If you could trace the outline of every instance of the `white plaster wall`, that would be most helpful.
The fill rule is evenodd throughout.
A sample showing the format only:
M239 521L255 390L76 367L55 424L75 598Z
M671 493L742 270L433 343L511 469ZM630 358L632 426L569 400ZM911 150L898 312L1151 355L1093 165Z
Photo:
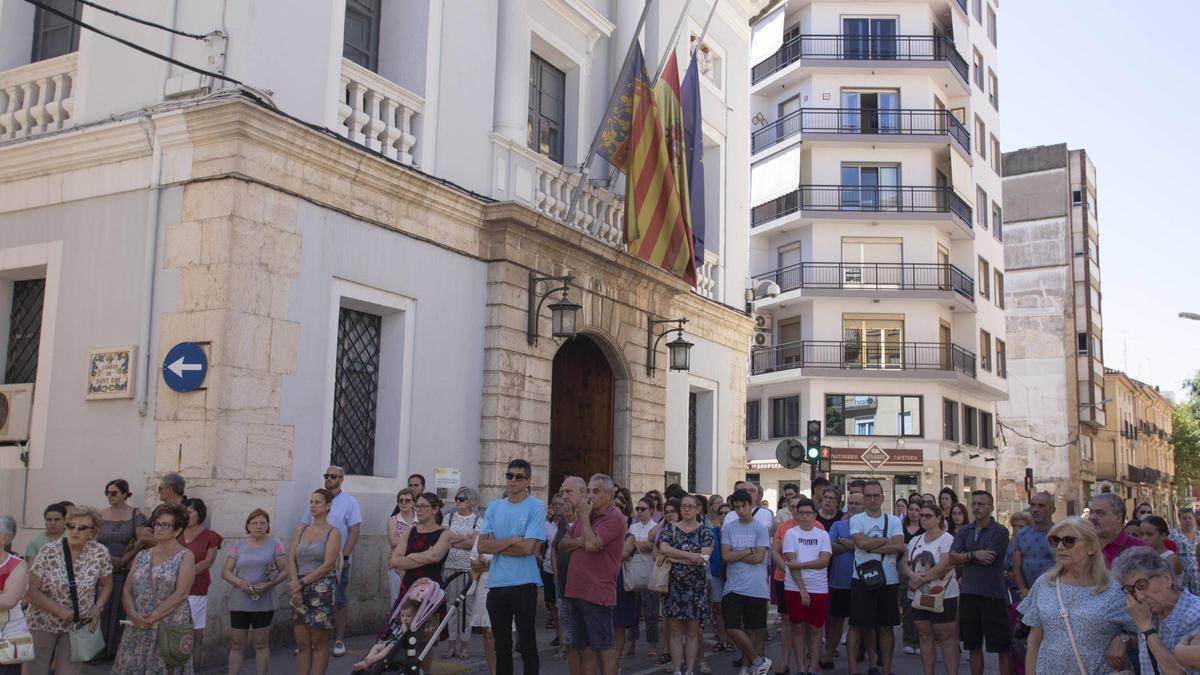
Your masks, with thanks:
M301 275L290 287L289 320L302 324L296 373L283 377L280 424L295 425L294 472L280 484L277 512L280 523L298 523L308 493L321 484L320 474L330 459L325 423L333 412L326 409L326 392L333 386L329 363L330 345L331 285L335 277L414 300L416 313L410 409L412 424L405 432L409 440L409 456L400 458L395 478L348 477L344 488L358 498L364 514L364 534L380 534L394 504L395 492L409 473L424 473L431 487L436 467L460 468L463 485L478 486L479 422L481 414L486 290L486 265L482 262L301 201L298 217L301 236ZM378 415L396 417L401 411L380 408Z
M703 448L698 454L697 491L705 493L727 489L732 447L730 427L744 412L742 399L735 406L733 388L734 380L733 363L729 350L707 340L693 336L687 336L694 344L691 351L691 371L684 372L667 370L667 352L661 345L657 363L659 370L655 377L665 377L667 382L666 403L666 471L678 471L687 483L688 413L690 392L711 392L713 405L705 423L706 429L697 435L699 439L711 438L711 451L706 458ZM706 445L698 442L699 449Z

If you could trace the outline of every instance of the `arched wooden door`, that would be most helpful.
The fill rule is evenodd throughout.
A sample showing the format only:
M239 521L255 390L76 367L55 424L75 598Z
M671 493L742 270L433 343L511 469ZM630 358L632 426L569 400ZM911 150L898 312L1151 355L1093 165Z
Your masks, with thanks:
M614 376L605 354L593 340L584 335L579 335L564 344L556 354L553 363L551 399L550 460L550 494L558 490L565 475L579 475L586 481L594 473L612 474L613 464L614 394Z

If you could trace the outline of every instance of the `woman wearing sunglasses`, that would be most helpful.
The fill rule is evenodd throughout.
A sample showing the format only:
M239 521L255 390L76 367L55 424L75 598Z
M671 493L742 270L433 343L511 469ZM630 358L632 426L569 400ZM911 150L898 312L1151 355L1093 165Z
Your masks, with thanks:
M1105 661L1105 651L1116 636L1129 631L1131 623L1125 611L1125 601L1118 587L1112 584L1104 563L1097 533L1090 523L1075 517L1069 517L1053 526L1048 532L1047 541L1055 556L1055 565L1035 582L1017 610L1023 615L1022 622L1031 627L1027 645L1025 668L1027 673L1057 673L1061 675L1080 673L1108 673L1111 665Z
M446 578L457 572L469 572L471 567L471 558L470 553L480 528L480 518L477 511L478 496L475 490L469 487L462 487L456 492L454 510L449 516L446 523L450 540L450 549L444 566ZM470 659L468 646L470 635L472 602L463 605L463 613L451 620L448 648L444 658L452 658L457 654L461 660ZM456 598L465 588L468 576L463 574L447 585L446 592L447 598Z
M957 615L959 588L949 556L954 537L943 529L943 512L936 502L922 505L919 514L922 531L910 540L906 554L900 561L900 571L908 581L907 598L908 613L915 627L920 647L920 654L925 675L933 675L936 661L936 650L940 649L948 675L957 675L960 660ZM939 612L913 608L911 602L916 593L929 592L939 587L943 595L943 610Z

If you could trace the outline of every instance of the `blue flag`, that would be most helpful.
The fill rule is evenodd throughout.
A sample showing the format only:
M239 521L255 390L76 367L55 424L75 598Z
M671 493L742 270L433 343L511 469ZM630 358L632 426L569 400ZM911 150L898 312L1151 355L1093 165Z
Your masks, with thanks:
M697 59L693 54L686 74L681 84L681 104L683 112L684 152L687 171L694 255L697 269L704 263L705 206L704 189L704 176L702 158L704 149L701 128L701 95Z

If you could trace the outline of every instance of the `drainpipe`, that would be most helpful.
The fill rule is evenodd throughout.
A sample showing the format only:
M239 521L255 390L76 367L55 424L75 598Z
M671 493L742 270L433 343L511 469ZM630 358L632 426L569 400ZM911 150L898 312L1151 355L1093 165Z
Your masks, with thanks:
M154 312L154 292L156 276L156 266L160 224L162 149L158 139L156 126L151 115L146 115L141 122L147 125L146 132L152 148L152 163L149 181L149 196L146 217L144 264L142 304L145 308L139 330L139 358L142 362L137 374L136 395L138 415L143 417L147 415L151 366L151 329ZM160 93L165 100L166 86L170 73L170 64L164 62L160 79ZM174 29L178 0L170 0L167 25ZM174 34L167 31L164 54L173 56Z

